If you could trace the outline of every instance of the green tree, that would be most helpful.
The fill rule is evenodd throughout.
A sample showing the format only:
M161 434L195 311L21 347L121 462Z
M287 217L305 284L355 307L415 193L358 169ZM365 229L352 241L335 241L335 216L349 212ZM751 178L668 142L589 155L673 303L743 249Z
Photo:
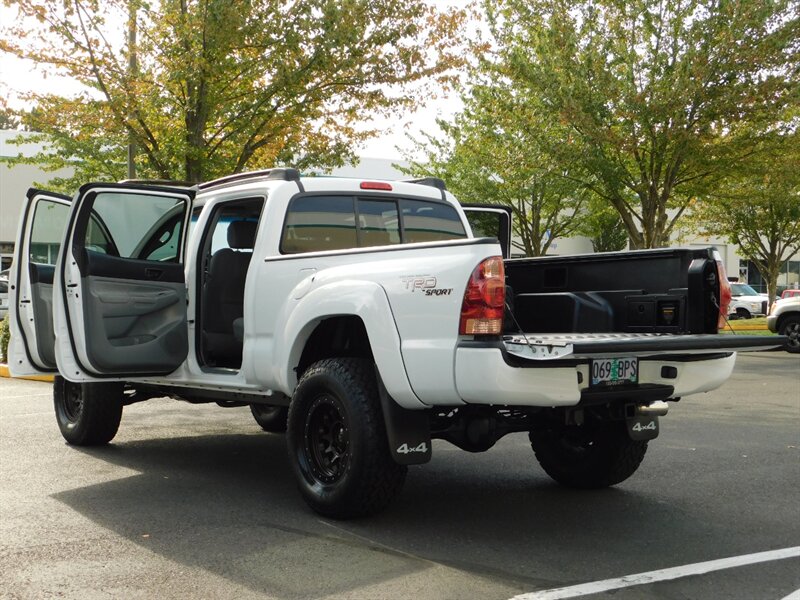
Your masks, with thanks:
M607 252L624 250L628 243L628 234L618 212L600 198L595 197L590 200L587 207L587 212L578 233L590 239L594 252Z
M691 214L692 223L700 234L720 236L739 246L742 255L754 263L767 284L770 302L776 297L778 276L785 261L800 251L800 156L800 136L793 135L764 156L762 160L749 163L747 168L718 188L704 200L695 202Z
M482 63L497 84L508 88L537 111L539 122L558 124L563 135L543 136L544 150L554 163L577 173L579 181L613 206L620 215L633 248L665 246L692 199L706 194L724 177L747 162L779 128L787 110L797 106L800 86L800 44L800 20L796 1L642 0L485 0L484 5L493 38L494 58Z
M511 91L484 79L480 71L475 71L473 85L462 96L466 108L451 122L438 121L443 136L428 134L416 144L424 154L424 160L413 162L408 172L418 175L430 175L442 178L460 201L467 203L495 203L509 206L513 214L513 246L529 256L544 256L555 239L576 234L580 225L587 193L569 175L569 169L554 163L541 149L541 136L546 134L529 107L518 103Z
M3 0L16 7L22 17L3 26L0 49L31 59L83 84L86 91L72 98L56 93L27 95L39 109L26 124L50 144L50 151L28 160L56 169L71 164L76 176L59 183L69 187L87 179L118 179L124 177L127 144L135 145L138 176L199 181L223 174L282 163L299 167L340 165L353 155L353 145L375 133L359 127L373 117L411 105L427 86L439 85L448 78L449 69L458 63L456 33L464 16L461 12L439 13L420 0L251 0L242 3L225 0L68 0Z

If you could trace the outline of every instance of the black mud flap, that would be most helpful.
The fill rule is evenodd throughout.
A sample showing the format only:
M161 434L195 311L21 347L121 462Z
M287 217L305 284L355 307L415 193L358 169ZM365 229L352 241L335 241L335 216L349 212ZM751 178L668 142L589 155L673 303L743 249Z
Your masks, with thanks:
M376 369L376 373L380 398L386 429L388 441L393 458L398 464L407 465L422 464L430 461L432 454L429 416L426 410L410 410L401 407L390 397Z
M659 420L658 416L638 416L625 419L627 429L630 439L638 441L655 439L659 433Z

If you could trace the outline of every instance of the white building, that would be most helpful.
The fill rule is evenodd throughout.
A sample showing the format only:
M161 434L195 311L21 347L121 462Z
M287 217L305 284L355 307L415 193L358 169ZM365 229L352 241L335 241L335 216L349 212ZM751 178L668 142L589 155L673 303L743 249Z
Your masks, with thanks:
M36 183L45 188L48 180L54 177L70 175L68 170L48 173L33 165L18 165L10 167L2 162L2 158L34 155L44 147L40 144L29 143L21 145L13 145L8 142L14 137L31 135L20 131L0 131L0 257L3 269L8 268L13 250L18 219L27 189ZM691 247L705 247L712 245L717 247L723 259L727 271L730 276L739 276L742 281L749 282L760 291L766 291L766 287L754 266L739 255L737 246L727 243L725 239L693 237L680 245ZM407 177L396 166L409 166L405 162L393 159L361 157L357 165L351 165L332 170L328 175L393 180ZM555 239L551 246L550 255L568 255L592 252L591 241L583 237ZM796 255L786 262L779 280L779 286L796 287L800 284L800 255Z

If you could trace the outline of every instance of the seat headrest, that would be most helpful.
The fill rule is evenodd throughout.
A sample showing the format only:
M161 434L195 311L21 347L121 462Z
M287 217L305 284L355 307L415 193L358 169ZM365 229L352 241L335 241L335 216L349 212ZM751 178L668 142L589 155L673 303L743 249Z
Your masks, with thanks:
M257 223L252 221L240 221L232 221L227 228L227 239L229 247L235 249L253 249L257 227Z

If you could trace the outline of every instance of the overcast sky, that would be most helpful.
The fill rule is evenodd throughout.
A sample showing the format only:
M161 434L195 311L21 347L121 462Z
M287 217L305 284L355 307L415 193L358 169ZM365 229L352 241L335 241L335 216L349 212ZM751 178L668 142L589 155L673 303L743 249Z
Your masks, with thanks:
M392 119L378 119L373 124L374 128L384 132L380 136L366 143L357 153L362 156L385 158L401 158L404 152L412 149L413 145L408 139L406 133L418 138L421 131L432 132L437 131L435 120L438 116L449 120L459 109L461 104L457 96L450 94L429 101L424 108L409 111ZM80 91L81 87L68 79L45 76L32 61L20 59L0 52L0 94L13 108L24 108L24 103L19 97L19 93L30 90L40 92L57 89L64 94ZM441 7L462 6L467 4L460 0L427 0L431 3ZM0 3L0 23L13 18L15 11Z

